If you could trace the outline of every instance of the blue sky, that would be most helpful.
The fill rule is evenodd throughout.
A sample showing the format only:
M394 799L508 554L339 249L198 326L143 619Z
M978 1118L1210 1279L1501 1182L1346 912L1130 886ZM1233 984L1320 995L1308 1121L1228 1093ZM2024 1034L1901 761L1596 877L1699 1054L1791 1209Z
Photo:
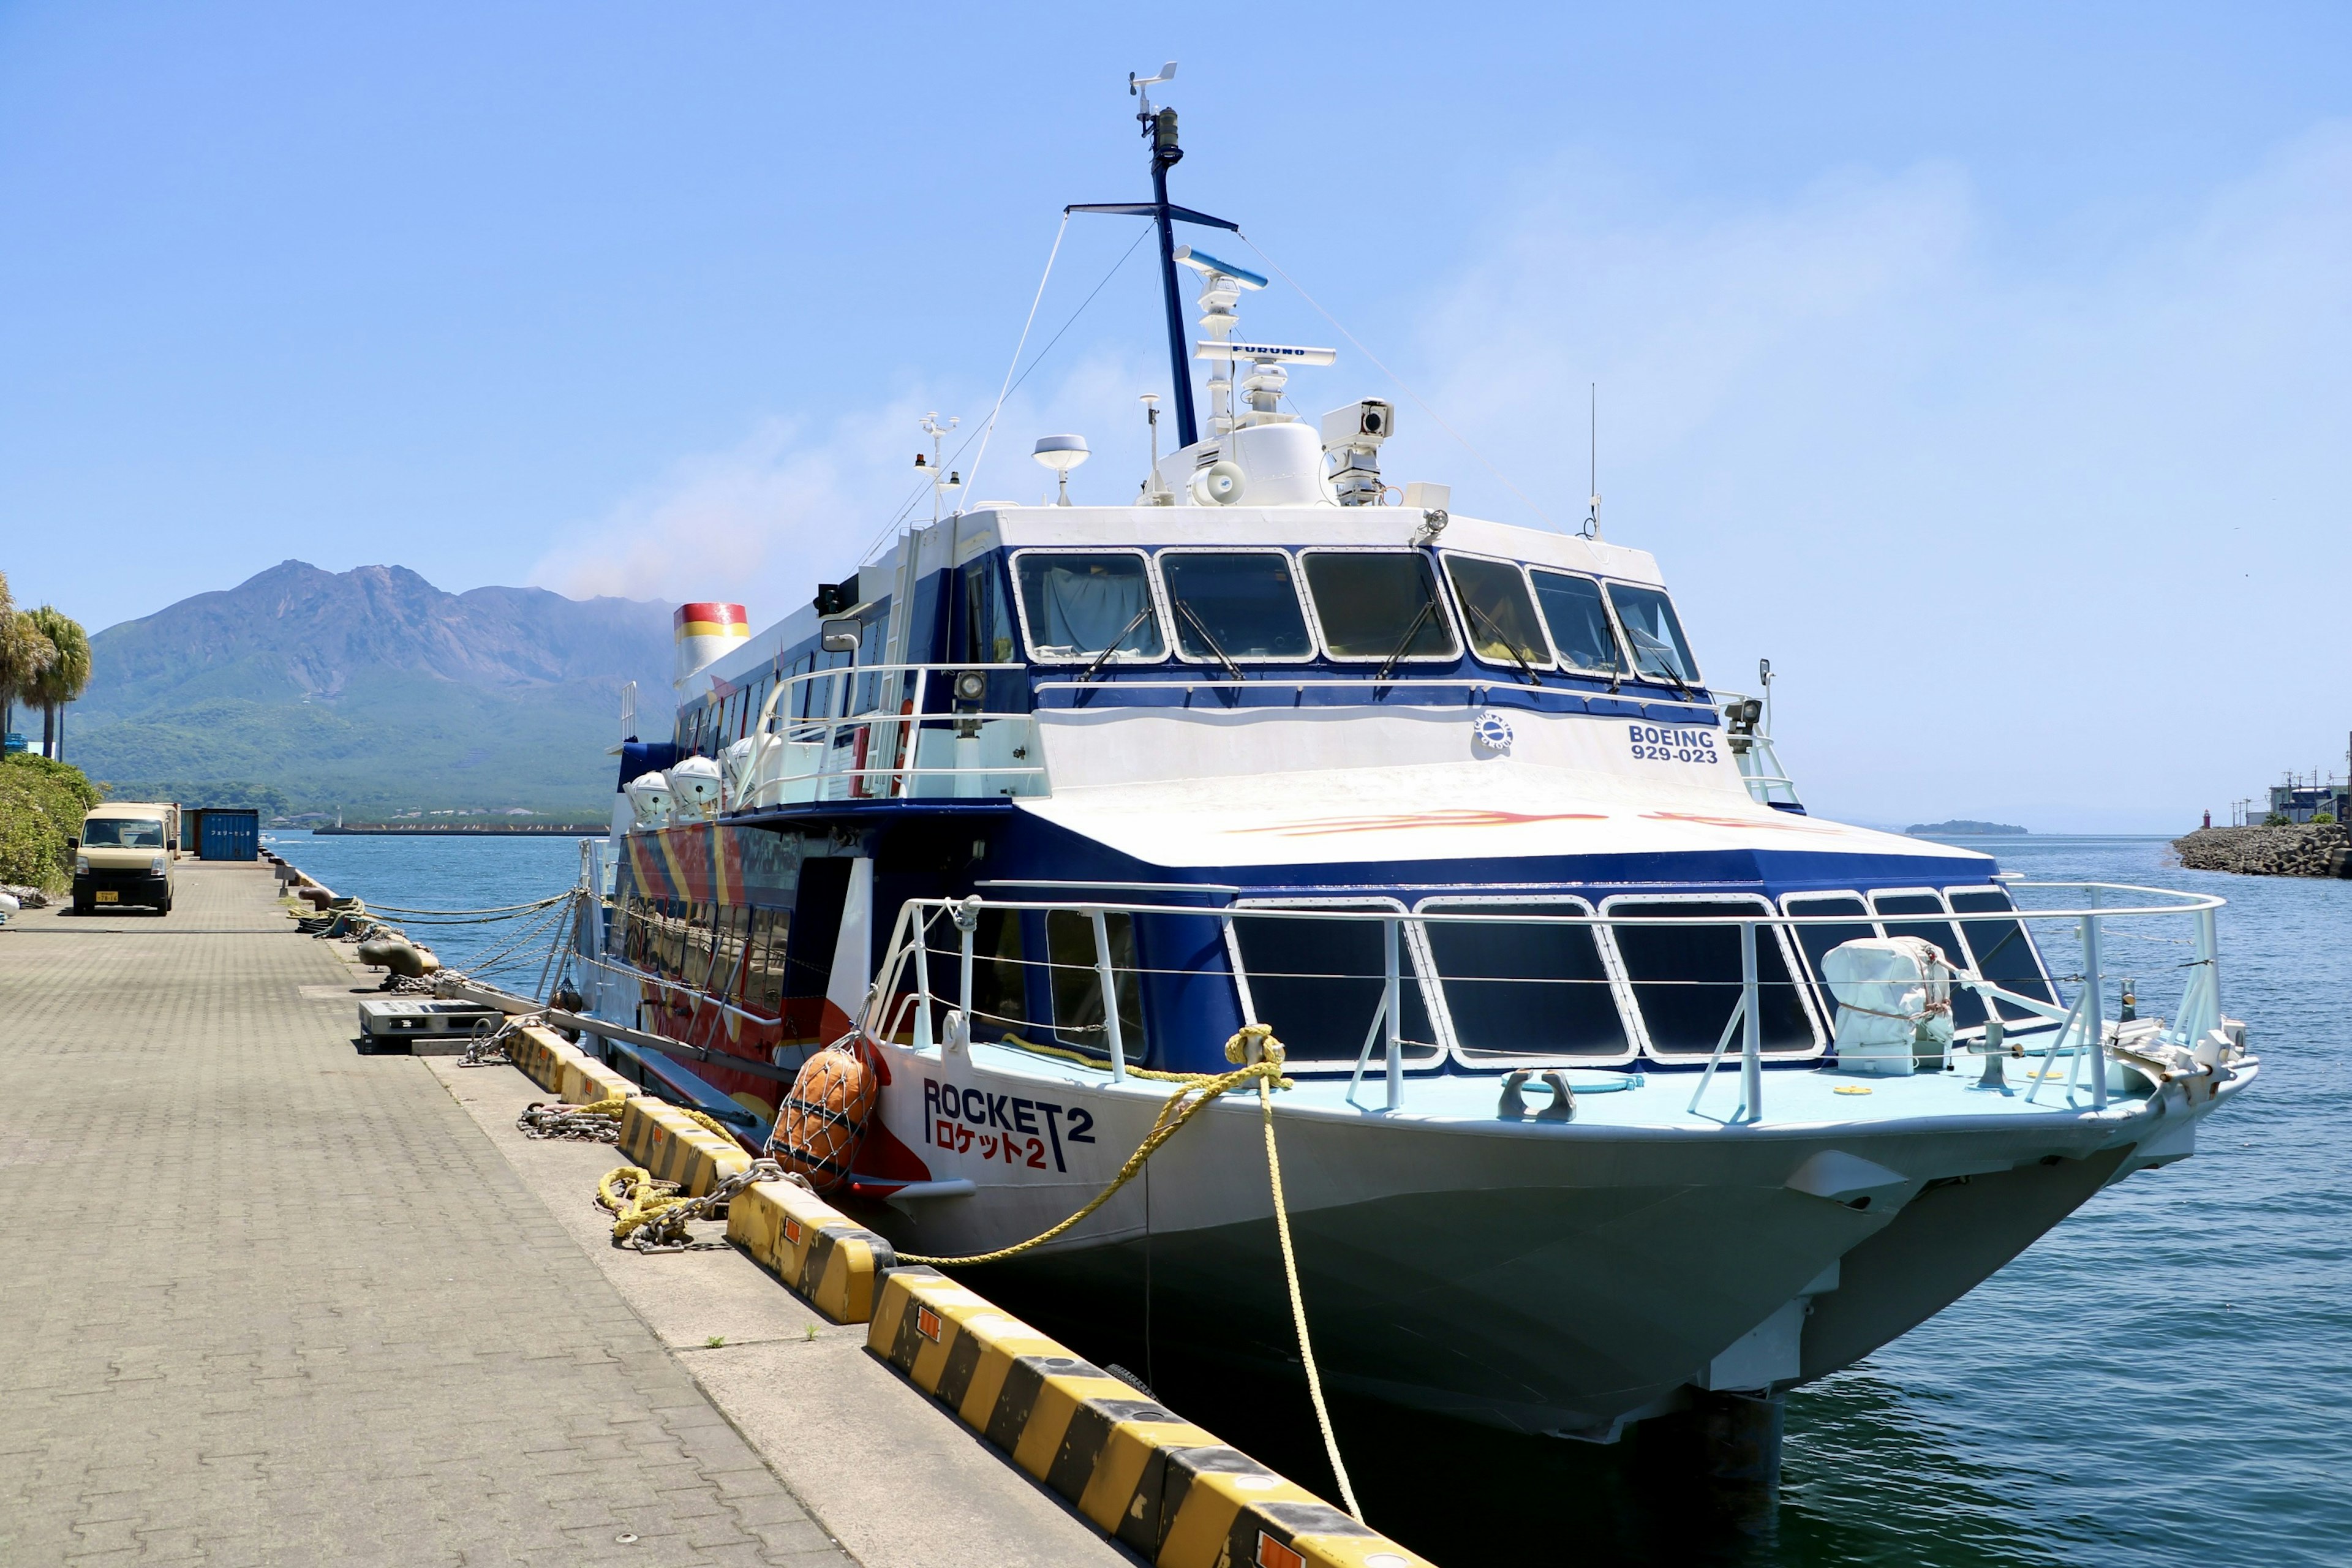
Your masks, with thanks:
M1249 14L488 5L383 7L13 5L0 17L0 555L18 594L105 626L298 555L331 568L396 561L450 588L531 580L571 592L741 598L766 621L844 569L905 500L921 413L985 418L1066 202L1132 199L1147 188L1124 76L1176 56L1186 146L1179 198L1230 217L1556 521L1582 515L1586 385L1600 382L1604 526L1660 556L1712 679L1735 687L1773 658L1784 754L1818 807L1871 821L1996 815L2043 828L2173 828L2294 768L2343 767L2352 364L2352 14L2336 6L2103 6L1266 7ZM1150 257L1127 219L1075 221L1039 311L1039 342L1112 276L1009 404L978 490L1034 500L1046 482L1024 454L1036 433L1075 428L1095 446L1077 499L1124 500L1143 467L1137 394L1165 388ZM1535 522L1529 508L1403 397L1389 474L1453 483L1457 510ZM1280 285L1243 307L1253 331L1344 351L1292 384L1307 413L1394 388Z

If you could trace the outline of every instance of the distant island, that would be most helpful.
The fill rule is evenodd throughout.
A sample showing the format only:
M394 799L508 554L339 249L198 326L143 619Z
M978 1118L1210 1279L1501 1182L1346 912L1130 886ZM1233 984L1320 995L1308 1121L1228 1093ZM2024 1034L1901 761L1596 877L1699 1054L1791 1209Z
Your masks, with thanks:
M2025 836L2030 831L2022 826L1968 819L1955 819L1935 824L1913 825L1905 830L1907 835L1939 837L2003 836Z

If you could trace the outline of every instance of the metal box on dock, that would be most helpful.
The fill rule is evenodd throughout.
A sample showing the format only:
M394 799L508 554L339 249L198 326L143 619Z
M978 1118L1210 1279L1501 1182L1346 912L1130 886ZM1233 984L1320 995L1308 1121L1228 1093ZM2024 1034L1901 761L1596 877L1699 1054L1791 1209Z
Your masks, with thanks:
M196 819L195 835L199 858L205 860L256 860L258 857L258 811L247 808L205 808L192 814Z
M392 1047L395 1041L414 1055L457 1054L478 1032L485 1035L495 1029L504 1017L499 1009L466 1002L384 997L365 999L358 1005L362 1034L379 1049Z

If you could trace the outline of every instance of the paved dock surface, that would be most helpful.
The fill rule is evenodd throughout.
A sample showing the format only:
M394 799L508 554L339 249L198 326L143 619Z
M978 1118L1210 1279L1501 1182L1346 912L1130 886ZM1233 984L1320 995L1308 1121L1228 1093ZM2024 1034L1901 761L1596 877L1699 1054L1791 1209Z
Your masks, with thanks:
M327 944L291 935L267 868L190 864L169 917L26 912L0 931L0 1163L11 1233L0 1292L0 1563L401 1564L817 1564L850 1560L553 1217L423 1060L354 1053L355 973Z

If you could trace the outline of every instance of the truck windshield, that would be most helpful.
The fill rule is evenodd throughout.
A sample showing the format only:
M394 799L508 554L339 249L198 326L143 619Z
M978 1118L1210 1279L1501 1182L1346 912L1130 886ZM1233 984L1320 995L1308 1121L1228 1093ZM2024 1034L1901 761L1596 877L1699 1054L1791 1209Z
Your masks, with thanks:
M1695 685L1698 680L1696 668L1670 599L1660 590L1613 583L1608 588L1610 600L1633 646L1635 673Z
M1115 647L1117 654L1151 661L1165 655L1165 644L1153 606L1144 560L1139 554L1034 552L1018 557L1016 571L1033 651L1039 658L1066 660L1093 658Z
M1451 658L1458 653L1452 628L1439 605L1434 577L1427 557L1416 552L1353 552L1317 551L1305 554L1303 565L1329 654L1342 659Z
M83 826L81 843L86 847L163 848L164 845L163 825L159 819L112 817L99 817L87 820Z
M1280 552L1162 552L1159 559L1175 624L1174 634L1178 649L1190 659L1306 659L1312 656L1312 643L1287 562Z

